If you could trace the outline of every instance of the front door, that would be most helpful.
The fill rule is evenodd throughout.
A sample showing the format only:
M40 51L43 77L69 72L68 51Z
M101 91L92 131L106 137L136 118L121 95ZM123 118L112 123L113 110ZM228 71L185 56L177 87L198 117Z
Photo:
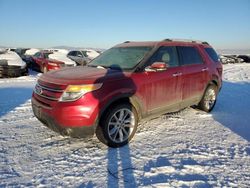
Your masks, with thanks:
M155 62L165 62L168 66L167 70L163 71L155 72L149 72L145 71L141 73L138 73L141 81L141 85L139 82L139 88L137 88L137 92L143 99L145 105L149 114L158 112L165 110L168 108L173 108L177 107L178 109L178 104L181 100L182 93L181 89L182 75L182 68L179 66L177 52L175 47L169 46L163 46L157 50L155 54L151 57L146 66L149 66Z

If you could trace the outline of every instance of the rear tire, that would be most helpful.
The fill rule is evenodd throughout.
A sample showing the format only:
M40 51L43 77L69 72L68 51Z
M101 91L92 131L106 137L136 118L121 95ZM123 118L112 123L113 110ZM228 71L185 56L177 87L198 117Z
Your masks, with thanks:
M99 140L106 145L112 147L116 148L119 147L126 145L133 137L137 129L138 123L138 117L137 113L135 109L131 104L125 103L121 104L111 107L111 109L106 112L100 122L100 125L97 127L96 134Z
M217 99L217 86L213 84L212 84L210 85L209 85L205 91L205 92L198 106L198 108L206 112L210 112L214 107L216 103Z

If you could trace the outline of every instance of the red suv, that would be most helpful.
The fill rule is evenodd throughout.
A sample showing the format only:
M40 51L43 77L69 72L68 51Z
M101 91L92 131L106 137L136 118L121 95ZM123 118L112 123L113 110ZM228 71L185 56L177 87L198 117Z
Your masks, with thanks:
M222 66L215 51L207 42L176 40L166 39L166 40L155 42L125 42L114 47L106 51L84 67L65 68L42 75L39 79L33 93L32 100L32 105L35 116L48 127L64 135L69 135L75 137L84 137L96 134L100 141L111 147L119 147L129 142L135 134L137 128L138 122L144 119L169 112L177 111L189 106L196 105L201 109L207 112L211 111L216 103L217 95L220 90L222 83Z

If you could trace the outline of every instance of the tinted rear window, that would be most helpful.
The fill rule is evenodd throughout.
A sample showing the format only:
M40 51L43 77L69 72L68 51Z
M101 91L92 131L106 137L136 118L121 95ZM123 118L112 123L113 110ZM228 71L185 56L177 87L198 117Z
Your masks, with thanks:
M215 62L218 62L219 60L219 58L217 54L213 48L205 48L206 53L208 54L211 59Z
M201 57L198 51L195 47L186 46L184 47L178 47L178 51L180 56L181 64L182 65L187 65L198 64L202 64L203 62Z

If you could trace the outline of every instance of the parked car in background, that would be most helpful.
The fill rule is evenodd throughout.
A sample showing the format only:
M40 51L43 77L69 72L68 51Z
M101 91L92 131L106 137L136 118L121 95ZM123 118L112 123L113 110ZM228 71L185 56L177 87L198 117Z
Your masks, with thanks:
M31 48L27 50L26 50L24 54L24 55L29 56L31 56L40 51L40 50L35 48Z
M76 62L75 62L69 58L67 57L67 53L59 51L58 52L54 52L48 56L50 57L48 58L64 62L64 65L62 66L67 67L71 67L76 66Z
M87 55L85 56L92 60L93 59L94 59L100 55L100 52L95 51L97 50L89 49L82 49L84 50L80 50L85 54Z
M81 65L83 66L90 62L92 60L87 56L87 52L85 51L77 50L74 50L70 51L67 55L67 57L71 59L77 63L77 65Z
M39 49L33 48L29 48L31 49L27 49L23 55L22 58L26 63L28 67L29 69L33 61L32 56L36 53L40 51Z
M17 77L25 75L29 74L28 73L27 65L15 51L4 50L0 50L0 77Z
M75 137L86 137L91 136L96 133L97 137L105 144L112 147L119 147L125 145L132 139L136 132L138 122L146 118L154 117L164 113L177 111L186 107L196 105L202 110L210 112L216 104L217 97L222 85L222 66L215 51L207 42L177 40L167 39L162 41L148 42L126 42L118 45L106 51L92 61L86 66L54 71L43 75L39 78L34 90L32 97L32 108L35 116L44 124L53 130L65 135L69 135Z
M243 59L238 57L235 55L220 55L220 60L223 64L227 64L231 63L232 64L239 63L243 63L244 60Z
M56 70L61 68L64 67L73 66L77 65L72 61L67 58L65 58L66 56L67 55L63 54L57 52L45 51L41 51L36 53L32 56L32 62L30 65L30 67L34 70L39 71L45 73L48 71L52 70Z
M14 51L23 59L25 52L31 48L16 48Z
M236 57L243 59L244 62L249 63L250 63L250 56L246 55L239 55Z

